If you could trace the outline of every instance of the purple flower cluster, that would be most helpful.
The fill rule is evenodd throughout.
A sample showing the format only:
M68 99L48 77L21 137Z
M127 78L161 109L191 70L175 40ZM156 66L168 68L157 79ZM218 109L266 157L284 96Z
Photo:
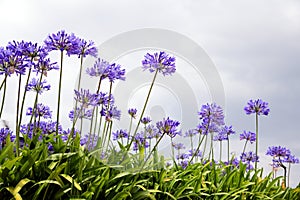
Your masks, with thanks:
M26 90L29 91L34 91L38 93L38 94L42 94L44 92L42 91L46 91L50 90L50 85L46 85L47 81L46 80L40 81L40 79L38 79L32 78L32 79L28 84L26 87Z
M106 61L102 59L98 58L93 67L87 68L86 73L92 77L99 77L101 81L102 80L108 78L110 82L114 82L116 80L125 80L125 69L122 69L120 65L116 64L117 63L110 64Z
M141 123L146 125L147 124L151 122L151 121L150 117L144 117L141 119Z
M225 124L224 121L224 117L223 110L221 107L214 103L210 104L202 105L201 110L198 112L199 118L202 121L198 128L202 129L202 131L201 132L206 135L209 133L218 132L219 132L221 126Z
M250 115L248 114L257 113L259 115L268 115L270 111L269 106L268 108L268 103L261 100L262 99L259 99L255 100L250 100L247 104L247 105L244 109L246 113L246 114Z
M94 107L95 106L98 104L99 100L99 95L97 94L90 93L90 91L89 90L81 89L80 91L74 90L75 94L75 95L74 99L78 102L82 104L80 105L84 108L88 108L90 106Z
M31 69L32 67L34 72L41 73L47 77L47 71L54 69L58 69L57 63L52 63L48 57L48 52L46 48L37 45L37 43L26 42L22 41L20 42L12 41L14 42L9 42L5 49L0 47L0 75L5 74L9 76L14 73L22 75L26 74L26 68Z
M163 120L156 123L156 126L158 130L161 135L166 134L170 136L172 138L176 136L178 134L180 134L180 130L179 132L177 129L180 124L181 123L175 120L171 120L169 117L166 119L164 118Z
M15 136L11 134L13 134L13 132L8 128L1 128L0 131L0 149L1 149L5 146L6 142L6 139L8 135L10 136L10 140L13 141L14 141Z
M273 146L268 148L266 155L269 155L273 157L273 161L274 163L278 163L281 166L283 162L290 163L299 163L299 159L292 155L290 150L284 147L278 146Z
M185 149L185 147L183 143L172 143L172 145L174 148L174 149L178 150Z
M151 124L147 124L149 125L145 126L145 132L144 132L148 139L154 139L152 138L158 139L161 135L157 128L156 129L155 125Z
M133 108L132 108L128 110L128 114L133 118L135 119L136 117L137 109Z
M150 146L148 141L146 139L145 135L142 133L137 133L134 138L133 146L133 150L136 151L137 151L141 148L148 148Z
M184 136L187 137L192 137L198 133L196 130L197 129L190 129L186 131Z
M29 107L27 110L26 115L30 115L29 116L33 115L34 112L35 117L41 117L45 119L48 119L52 117L52 112L49 107L44 105L40 103L39 102L36 106L36 108Z
M92 111L93 113L92 109L82 108L84 107L80 108L77 107L75 110L70 111L69 115L69 119L70 117L71 121L74 121L75 118L75 120L78 119L91 119L92 115Z
M254 153L251 151L249 152L242 153L240 157L241 161L247 165L247 170L249 170L253 169L253 167L251 163L252 162L254 163L259 161L259 157Z
M235 132L232 128L232 126L223 126L218 133L218 135L214 136L214 141L219 141L228 140L228 136L234 134L235 134Z
M41 121L34 123L30 123L22 125L21 124L20 132L25 135L26 135L30 138L32 138L32 136L38 134L36 133L41 133L40 138L42 138L42 135L46 135L57 132L56 131L56 122L50 121ZM61 125L59 125L58 133L60 134L64 132L63 131Z
M54 33L48 36L44 41L45 47L49 52L55 50L66 51L66 52L68 56L72 55L76 55L85 57L89 55L96 57L97 55L97 50L95 46L94 47L94 42L90 41L88 42L83 39L76 37L73 33L69 34L67 34L64 30L60 30L62 31L58 31L55 35Z
M252 132L248 131L244 131L241 135L240 133L240 140L243 140L250 141L251 144L256 141L256 134Z
M125 130L119 129L121 130L117 130L117 131L112 133L113 137L113 140L119 140L117 139L127 138L128 140L128 132Z
M19 42L13 41L14 42L9 42L5 49L0 47L0 75L4 74L10 76L10 75L15 73L20 75L24 75L26 71L26 68L31 67L31 61L27 54L27 48L28 50L31 43L28 43L23 41Z
M145 70L149 70L151 73L156 71L157 70L165 76L166 75L171 75L176 71L175 62L175 57L173 57L169 56L166 52L161 52L159 53L157 52L152 55L148 53L143 57L145 58L142 62L142 68Z

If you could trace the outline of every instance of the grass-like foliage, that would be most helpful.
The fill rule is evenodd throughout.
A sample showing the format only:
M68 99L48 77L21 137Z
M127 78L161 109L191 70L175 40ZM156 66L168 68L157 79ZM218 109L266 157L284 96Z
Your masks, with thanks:
M84 71L95 80L95 93L88 88L81 88L81 77L84 72L83 61L86 56L97 56L97 50L92 41L88 42L64 31L49 35L42 46L29 42L11 42L5 47L0 47L0 118L4 119L15 110L15 121L9 125L2 119L3 126L0 130L0 200L17 199L39 200L68 199L78 200L87 199L107 199L111 200L128 199L221 199L290 199L295 200L300 199L300 185L294 189L289 186L291 164L299 163L299 159L292 155L289 149L279 146L269 147L265 154L271 156L273 171L263 176L263 169L258 168L259 157L258 128L259 116L268 115L270 111L268 104L260 99L250 100L244 109L247 115L255 114L255 132L245 131L240 135L240 140L246 141L240 155L230 155L230 137L235 134L233 127L225 125L223 109L215 103L208 103L202 106L198 113L199 125L184 132L180 128L180 122L169 117L154 123L145 113L157 76L169 76L176 72L175 58L165 52L147 53L142 62L142 69L153 74L153 78L140 114L136 108L129 108L127 112L130 119L129 128L116 130L113 123L121 118L117 103L112 93L113 83L125 80L125 70L119 64L111 63L98 58L93 66L89 67ZM62 86L64 75L63 67L65 56L77 55L80 61L78 85L74 91L74 106L69 115L70 124L62 124L61 107ZM52 110L40 100L41 95L52 88L45 79L55 70L59 70L56 116L56 121L52 121ZM169 141L171 156L166 158L160 151L162 140ZM60 57L59 64L50 61L51 51L58 51ZM4 107L16 105L12 112L4 113ZM15 79L18 83L15 91L8 86ZM226 141L226 159L222 158L224 141ZM10 94L14 92L18 95L14 104ZM255 143L255 151L248 151L252 143ZM279 169L283 170L283 176L276 175ZM178 143L177 137L183 142ZM219 148L214 147L219 144Z

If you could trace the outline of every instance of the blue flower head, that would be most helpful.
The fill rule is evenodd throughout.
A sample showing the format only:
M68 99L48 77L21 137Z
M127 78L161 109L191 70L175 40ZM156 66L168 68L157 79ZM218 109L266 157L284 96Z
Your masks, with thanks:
M176 72L175 61L175 57L173 57L169 56L166 52L157 52L152 55L148 53L144 56L144 60L142 62L142 68L145 70L149 70L150 72L154 72L157 70L165 76L166 75L171 75Z
M270 111L269 106L268 108L268 103L261 100L262 99L258 99L256 100L250 100L247 104L247 105L244 109L247 115L249 115L253 113L257 113L259 115L268 115Z

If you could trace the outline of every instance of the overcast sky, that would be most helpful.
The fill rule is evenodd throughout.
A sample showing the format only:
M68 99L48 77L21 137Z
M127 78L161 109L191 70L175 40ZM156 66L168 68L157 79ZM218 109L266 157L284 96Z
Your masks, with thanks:
M26 1L0 0L0 46L5 46L9 41L16 40L31 41L41 43L49 34L62 29L74 33L80 37L92 40L99 45L116 35L129 31L145 28L167 29L186 36L202 47L215 65L223 84L225 95L226 122L233 125L238 134L245 130L254 130L254 116L246 116L243 109L249 99L261 98L269 103L271 111L269 116L260 118L260 147L261 155L265 153L268 146L277 145L285 146L291 149L293 154L300 158L299 112L300 92L299 80L300 72L300 2L296 0L278 0L268 1L264 0L232 1L211 0L207 1L195 0L176 1L172 0L164 1L160 0L144 1L139 0L117 1L108 0L90 1L64 1L58 0L44 1L30 0ZM293 185L299 184L300 170L299 164L292 167ZM67 85L74 87L74 82L70 83L72 76L64 80ZM75 73L70 65L66 70L66 74ZM77 63L75 58L70 58L70 62ZM72 94L72 89L64 94ZM125 62L127 57L119 59ZM192 90L197 90L197 86L193 86ZM269 160L264 162L272 161L267 157L261 157Z

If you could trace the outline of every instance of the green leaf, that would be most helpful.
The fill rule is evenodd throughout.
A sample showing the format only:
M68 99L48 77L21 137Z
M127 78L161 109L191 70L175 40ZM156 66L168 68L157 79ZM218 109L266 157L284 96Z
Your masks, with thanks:
M79 190L80 191L82 191L82 188L81 187L73 178L66 174L60 174L60 176L61 176L67 180L72 184L74 184L75 188Z

